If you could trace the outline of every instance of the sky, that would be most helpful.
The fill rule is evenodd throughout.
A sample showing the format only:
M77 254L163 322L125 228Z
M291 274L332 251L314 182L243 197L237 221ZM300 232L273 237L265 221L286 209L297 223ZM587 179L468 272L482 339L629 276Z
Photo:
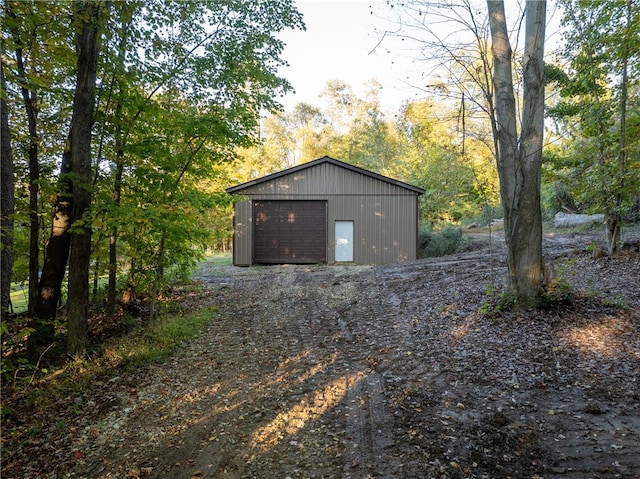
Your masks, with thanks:
M386 20L387 9L385 0L296 0L296 6L303 16L307 31L288 30L280 36L287 43L282 57L291 65L279 71L292 85L295 91L280 100L286 111L291 111L295 104L303 101L319 107L324 103L320 96L328 81L337 79L351 86L356 96L363 97L367 90L366 83L371 79L375 79L383 86L380 99L383 110L393 113L398 112L404 100L421 98L424 94L415 86L420 84L420 74L418 66L401 40L387 36L380 44L381 32L390 25ZM548 3L547 21L557 25L558 16L553 0ZM553 32L558 26L547 25L547 47L558 41Z
M388 37L378 46L380 34L375 31L384 27L385 2L377 0L296 0L296 6L303 16L307 31L287 31L280 36L287 43L283 56L290 66L281 70L281 74L292 84L296 94L290 94L281 100L286 110L290 110L296 103L303 102L322 105L320 95L329 81L337 79L351 86L357 96L363 96L367 89L366 84L370 79L375 79L382 84L381 105L385 108L397 112L403 100L416 97L417 90L409 86L407 78L414 69L411 60L400 52L400 45Z

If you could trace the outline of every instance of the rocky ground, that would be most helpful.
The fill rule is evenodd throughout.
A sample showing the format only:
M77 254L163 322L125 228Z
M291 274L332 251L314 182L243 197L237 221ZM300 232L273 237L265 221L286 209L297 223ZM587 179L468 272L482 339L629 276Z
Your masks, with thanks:
M2 464L12 477L161 478L599 478L640 478L640 254L631 252L614 259L593 257L588 236L546 236L545 250L552 274L575 293L564 303L544 311L496 312L493 306L505 275L504 250L499 241L467 253L444 258L381 266L284 266L244 268L203 266L198 274L204 288L201 300L217 306L218 311L201 335L164 364L116 377L80 398L77 424L68 424L63 439L55 430L55 421L41 432L44 440L12 449Z

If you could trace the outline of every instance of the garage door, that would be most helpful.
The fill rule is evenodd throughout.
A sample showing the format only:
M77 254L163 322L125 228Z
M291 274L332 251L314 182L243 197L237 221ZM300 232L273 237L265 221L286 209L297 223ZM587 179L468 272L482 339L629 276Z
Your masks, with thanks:
M253 201L253 239L254 243L253 254L254 263L273 264L300 263L326 263L327 210L325 201Z

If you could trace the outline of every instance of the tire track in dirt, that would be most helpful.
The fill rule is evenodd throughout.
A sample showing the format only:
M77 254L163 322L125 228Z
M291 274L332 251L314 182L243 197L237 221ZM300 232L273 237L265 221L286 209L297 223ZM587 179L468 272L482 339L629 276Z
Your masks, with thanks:
M631 477L640 465L635 457L640 450L633 438L640 430L637 401L631 387L638 382L638 358L623 353L639 340L632 329L639 319L632 312L612 319L585 317L580 325L560 314L509 314L497 321L478 314L489 285L504 278L504 262L476 252L449 258L384 266L279 266L268 268L235 268L202 275L211 303L221 308L202 335L163 365L149 368L132 395L123 399L122 406L82 432L76 448L86 454L69 477L116 478L151 477L173 479L188 477L228 478L404 478L555 477L577 479L595 471L602 478ZM618 343L606 356L576 349L571 335L596 323ZM595 268L597 281L606 282L614 265L577 262L579 280L589 268ZM589 462L589 453L600 462Z
M383 479L397 477L397 466L387 461L389 451L393 446L393 419L388 409L384 378L374 370L379 366L381 356L393 341L392 337L380 337L380 330L388 330L391 336L393 329L389 326L401 321L400 305L395 295L390 295L380 278L378 267L372 267L366 278L364 286L368 292L363 309L355 308L348 312L351 336L358 339L350 353L352 357L361 357L358 369L365 375L348 390L346 411L347 421L347 436L345 468L343 474L343 478L359 478L374 477Z

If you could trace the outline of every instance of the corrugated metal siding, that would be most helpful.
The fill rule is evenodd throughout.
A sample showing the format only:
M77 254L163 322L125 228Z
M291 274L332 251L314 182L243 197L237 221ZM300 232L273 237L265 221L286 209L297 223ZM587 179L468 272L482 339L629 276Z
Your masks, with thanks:
M233 264L239 266L250 266L252 263L252 206L251 201L247 199L243 199L235 204L234 209L234 232L233 255Z
M335 256L333 240L335 236L334 223L338 220L352 220L354 224L354 263L359 264L384 264L415 259L417 254L417 196L353 196L332 197L329 202L328 215L329 229L328 234L330 238L328 256L330 263Z
M312 168L280 177L268 182L257 184L237 192L239 194L266 198L289 199L300 196L319 195L324 197L334 195L347 195L351 194L415 196L415 193L402 187L381 181L337 166L329 163L325 163Z
M328 163L323 164L251 186L236 192L253 200L328 200L327 262L332 263L335 257L334 239L335 235L334 225L336 220L352 220L354 224L354 264L383 264L415 259L417 254L417 221L418 195L414 191ZM234 265L250 265L252 261L252 201L242 200L235 205Z

